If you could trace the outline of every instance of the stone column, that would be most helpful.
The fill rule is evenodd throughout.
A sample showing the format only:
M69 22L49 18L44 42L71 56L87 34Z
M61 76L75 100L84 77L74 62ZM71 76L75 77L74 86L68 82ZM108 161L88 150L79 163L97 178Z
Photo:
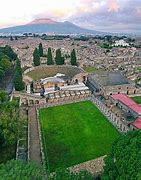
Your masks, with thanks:
M31 93L31 89L30 84L27 84L26 87L26 91L29 95Z

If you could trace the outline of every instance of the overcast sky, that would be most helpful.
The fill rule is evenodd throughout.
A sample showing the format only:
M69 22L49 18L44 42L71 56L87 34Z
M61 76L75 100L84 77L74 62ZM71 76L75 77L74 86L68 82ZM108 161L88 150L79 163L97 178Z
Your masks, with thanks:
M1 5L0 14L0 28L28 23L33 20L39 18L50 18L54 20L61 21L69 21L86 28L109 32L132 32L136 31L137 32L141 31L141 0L3 0L0 4Z

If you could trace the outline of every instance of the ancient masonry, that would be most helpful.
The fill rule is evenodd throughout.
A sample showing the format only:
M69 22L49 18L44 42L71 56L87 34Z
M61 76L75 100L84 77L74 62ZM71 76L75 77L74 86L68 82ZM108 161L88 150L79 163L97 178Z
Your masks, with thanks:
M129 129L127 125L123 122L121 118L112 113L111 109L107 106L88 90L84 90L86 91L60 91L52 93L51 93L47 96L43 98L42 97L30 94L18 92L13 92L12 97L19 97L20 99L20 103L21 107L23 107L27 109L28 113L28 160L32 160L38 165L42 163L45 166L44 152L43 151L41 133L40 129L41 129L38 117L38 109L46 107L50 107L77 102L89 100L97 106L98 108L107 118L118 130L120 132L127 132ZM95 174L99 174L103 170L102 168L104 164L103 158L97 161L93 160L73 167L69 167L73 170L76 171L83 169L88 169L91 173ZM99 167L101 168L95 168L95 163L96 163L99 162Z

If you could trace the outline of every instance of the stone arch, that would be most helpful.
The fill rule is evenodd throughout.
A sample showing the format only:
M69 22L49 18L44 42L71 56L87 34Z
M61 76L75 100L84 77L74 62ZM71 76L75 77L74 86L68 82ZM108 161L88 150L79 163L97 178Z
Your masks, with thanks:
M83 82L86 82L87 80L86 76L83 76Z
M28 100L25 98L21 98L21 105L28 105Z
M39 100L35 100L35 104L38 105L39 105Z
M32 99L29 100L29 105L34 105L34 100Z
M78 79L75 79L75 84L78 84Z

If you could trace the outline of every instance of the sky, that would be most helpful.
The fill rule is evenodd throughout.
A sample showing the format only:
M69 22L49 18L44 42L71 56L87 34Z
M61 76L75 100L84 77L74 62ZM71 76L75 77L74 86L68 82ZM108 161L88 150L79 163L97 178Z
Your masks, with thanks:
M78 25L85 28L97 30L107 32L140 32L141 28L141 0L4 0L0 3L1 7L0 14L0 28L24 24L26 24L35 19L42 18L50 18L57 21L69 21Z

